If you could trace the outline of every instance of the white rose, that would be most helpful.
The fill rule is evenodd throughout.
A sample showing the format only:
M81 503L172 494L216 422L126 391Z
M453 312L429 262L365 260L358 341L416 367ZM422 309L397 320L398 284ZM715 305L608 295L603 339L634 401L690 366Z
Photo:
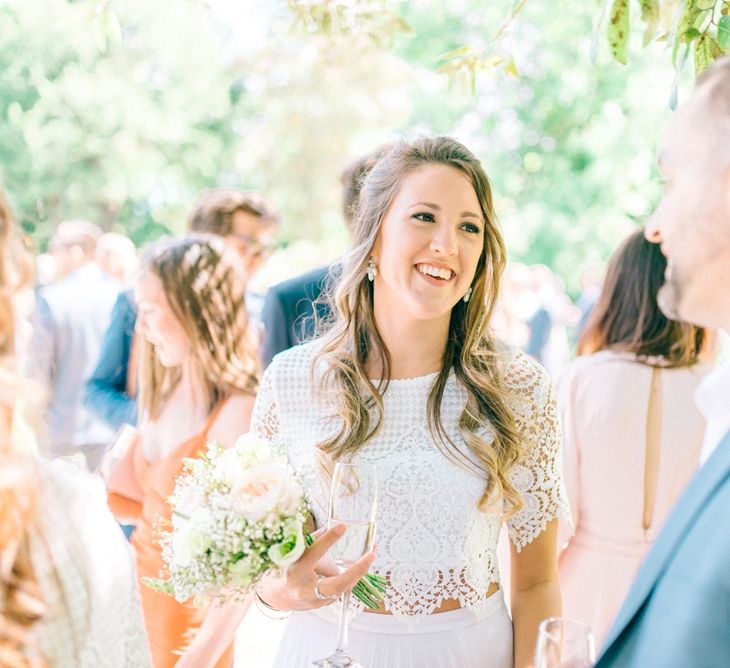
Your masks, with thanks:
M217 457L215 465L215 477L227 485L232 486L243 465L243 463L236 449L230 448L223 452Z
M232 487L231 494L234 507L247 519L254 522L262 522L268 519L274 519L280 515L293 515L297 510L301 501L302 489L285 466L274 463L266 463L239 472Z
M188 521L180 523L175 529L172 540L173 558L175 565L182 566L188 565L197 557L210 547L212 540L209 533L210 515L206 508L195 512Z
M281 568L285 568L297 561L305 551L305 540L300 526L297 531L292 535L287 537L283 543L275 544L270 547L268 551L268 555L272 562Z
M239 437L234 446L234 449L245 462L247 466L263 462L271 457L271 450L269 444L259 436L253 432L249 432Z
M186 486L180 488L176 495L174 506L174 510L178 517L188 519L192 517L196 512L204 507L205 501L204 496L197 490L194 487ZM173 515L173 522L175 519L175 515Z

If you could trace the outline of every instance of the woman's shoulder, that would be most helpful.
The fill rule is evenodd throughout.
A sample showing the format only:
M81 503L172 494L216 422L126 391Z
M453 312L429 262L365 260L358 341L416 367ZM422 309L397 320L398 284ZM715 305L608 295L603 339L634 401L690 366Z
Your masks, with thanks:
M313 361L322 348L323 343L321 339L315 339L305 343L299 344L276 355L267 369L266 374L280 382L289 382L303 377L308 378L310 368Z
M548 372L542 364L533 357L523 351L504 345L501 349L497 349L500 359L500 364L502 371L502 380L507 389L518 394L533 394L537 392L545 392L551 387L552 381Z
M235 393L228 397L216 417L208 432L208 440L217 441L227 446L233 445L238 437L249 430L255 399L255 395L243 393Z

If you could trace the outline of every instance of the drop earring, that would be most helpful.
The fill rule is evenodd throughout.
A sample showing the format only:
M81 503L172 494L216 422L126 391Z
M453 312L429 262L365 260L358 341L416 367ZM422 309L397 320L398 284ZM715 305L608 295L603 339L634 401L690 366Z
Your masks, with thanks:
M473 288L470 286L465 294L462 300L466 303L468 303L472 294Z
M368 280L372 283L378 274L378 269L374 258L371 256L369 259L366 272Z

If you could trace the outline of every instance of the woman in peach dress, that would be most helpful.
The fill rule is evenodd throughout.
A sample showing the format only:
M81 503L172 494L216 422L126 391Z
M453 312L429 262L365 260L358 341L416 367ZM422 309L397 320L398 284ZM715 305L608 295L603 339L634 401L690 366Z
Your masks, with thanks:
M120 519L131 520L137 525L131 541L136 551L138 576L158 577L163 566L160 547L154 538L157 524L172 517L167 500L173 491L176 477L183 471L183 459L197 456L211 440L229 446L248 429L258 375L256 348L248 333L242 279L227 259L223 240L209 235L190 235L157 243L143 255L141 273L137 281L136 294L139 310L137 329L144 338L139 381L141 417L139 430L113 466L108 482L110 507ZM201 610L188 601L184 604L142 585L142 604L155 668L190 665L198 668L227 667L231 665L233 638L244 611L240 606Z
M656 303L667 263L658 246L647 242L640 231L631 235L613 255L600 299L579 345L580 357L564 369L557 382L564 438L564 474L575 522L575 532L563 546L559 566L564 616L590 624L600 645L629 588L640 563L657 534L669 510L697 468L705 423L693 402L694 391L708 368L697 362L706 340L703 329L666 319Z

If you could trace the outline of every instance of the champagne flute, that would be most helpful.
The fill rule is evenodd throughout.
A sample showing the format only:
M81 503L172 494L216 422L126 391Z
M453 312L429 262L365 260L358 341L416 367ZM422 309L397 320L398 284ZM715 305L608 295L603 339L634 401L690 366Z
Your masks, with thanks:
M338 463L335 467L332 480L328 514L328 528L341 524L346 525L346 533L329 549L329 554L338 570L342 572L351 566L366 553L372 549L375 535L375 521L377 506L377 479L375 466L369 465ZM363 668L360 664L350 656L346 649L348 640L348 616L351 593L349 591L342 594L338 639L335 652L329 657L310 663L310 668Z
M573 620L555 617L543 619L539 626L535 655L534 668L590 668L594 665L595 657L595 651L593 634L588 626Z

